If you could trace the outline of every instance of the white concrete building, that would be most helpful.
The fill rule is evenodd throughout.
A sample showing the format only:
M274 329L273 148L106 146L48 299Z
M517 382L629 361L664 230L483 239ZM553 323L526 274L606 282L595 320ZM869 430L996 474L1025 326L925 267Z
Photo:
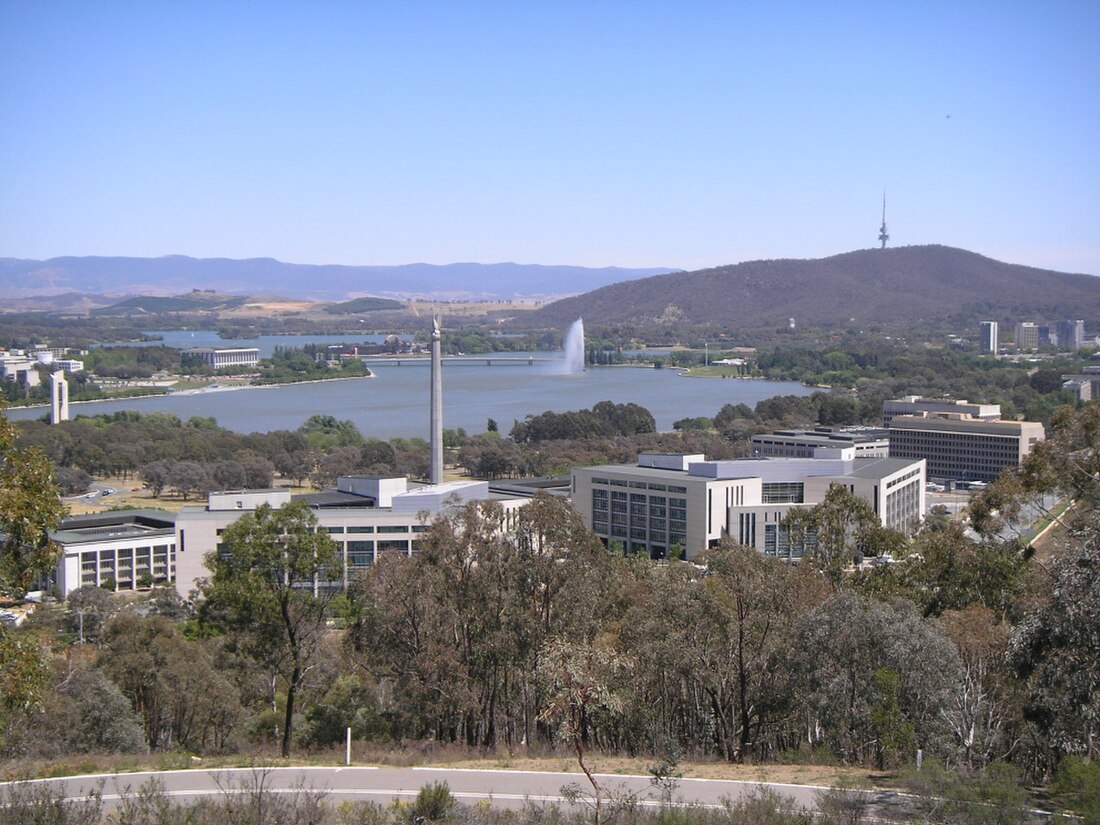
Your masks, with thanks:
M142 585L173 582L176 532L174 523L175 514L159 510L131 510L67 518L49 536L61 546L62 553L52 580L41 583L45 590L54 585L59 598L64 599L74 590L82 586L89 585L117 590L135 590Z
M248 347L234 348L218 348L200 347L182 350L182 354L185 359L198 361L216 369L234 366L257 366L259 359L259 348Z
M573 471L573 504L587 524L607 544L620 543L626 552L666 558L677 545L688 559L727 538L771 555L797 559L800 549L785 547L782 521L793 508L809 508L821 502L832 486L842 485L870 505L884 526L910 533L923 516L925 500L925 461L884 458L857 458L853 447L818 450L812 458L756 458L709 462L701 455L641 454L637 464L579 468Z
M995 355L999 352L998 321L982 321L980 324L980 336L979 349L982 354L991 354Z
M885 401L883 405L883 426L888 428L894 416L936 414L961 414L987 421L995 421L1001 418L1000 404L982 404L972 403L965 400L927 398L914 395Z
M307 503L318 517L318 527L338 543L343 563L342 580L334 584L345 589L354 576L388 555L411 556L417 554L419 537L429 529L433 517L451 512L468 501L496 501L504 511L503 530L514 528L516 512L534 495L535 487L522 494L512 484L507 492L495 492L486 481L458 481L435 485L411 484L404 478L351 476L338 478L336 489L293 497L288 489L231 491L210 493L206 507L185 508L176 517L176 586L181 596L187 598L210 573L205 564L206 555L222 550L220 538L225 529L246 513L265 503L277 509L293 500Z
M0 351L0 377L25 387L35 387L40 386L41 380L38 370L40 363L37 358L28 355L22 350Z
M818 427L811 430L782 430L751 436L753 455L771 457L813 457L818 449L829 448L854 447L856 458L873 457L889 457L889 437L887 428L849 427L836 429L825 427Z

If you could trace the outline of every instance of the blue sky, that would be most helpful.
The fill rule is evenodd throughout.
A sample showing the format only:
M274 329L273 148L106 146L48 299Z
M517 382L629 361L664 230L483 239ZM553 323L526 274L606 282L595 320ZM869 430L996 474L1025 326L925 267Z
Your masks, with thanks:
M272 257L299 263L385 264L470 261L698 268L758 258L819 257L875 245L884 188L893 245L937 243L966 248L1001 260L1100 276L1100 3L1090 2L527 2L226 2L3 0L0 17L0 256L34 258L73 255Z

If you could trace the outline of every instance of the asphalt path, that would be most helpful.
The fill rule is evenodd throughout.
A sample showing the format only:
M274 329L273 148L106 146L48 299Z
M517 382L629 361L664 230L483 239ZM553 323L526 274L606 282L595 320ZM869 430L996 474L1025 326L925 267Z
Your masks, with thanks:
M518 808L527 805L567 805L571 803L562 789L574 783L580 790L581 798L591 798L591 789L583 774L469 769L366 767L259 767L248 769L196 769L176 771L74 776L29 781L62 787L66 799L81 799L98 790L107 808L113 808L121 798L135 794L154 778L167 795L178 801L231 793L253 794L260 788L267 792L282 794L305 790L324 793L327 802L354 801L373 802L384 805L396 800L412 801L424 785L446 782L458 802L472 805L482 801L501 807ZM786 784L700 779L679 779L672 800L679 805L722 806L727 800L736 802L764 789L791 799L800 809L817 810L818 795L828 788ZM596 775L605 796L633 797L639 805L660 805L661 795L648 776ZM904 794L872 791L865 793L876 816L903 819ZM0 783L0 796L10 783Z

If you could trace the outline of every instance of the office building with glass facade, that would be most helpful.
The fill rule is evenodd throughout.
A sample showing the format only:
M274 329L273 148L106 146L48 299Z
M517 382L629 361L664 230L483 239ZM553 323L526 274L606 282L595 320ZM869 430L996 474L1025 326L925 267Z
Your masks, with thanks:
M921 460L902 460L890 458L856 458L854 447L819 449L813 458L756 458L709 462L703 455L641 454L636 465L611 465L575 469L572 476L573 504L588 525L607 545L618 544L627 552L665 559L678 552L687 560L727 538L770 555L797 559L802 548L790 548L783 522L791 509L811 507L821 502L832 487L840 485L868 503L885 526L909 533L919 524L925 505L925 463Z

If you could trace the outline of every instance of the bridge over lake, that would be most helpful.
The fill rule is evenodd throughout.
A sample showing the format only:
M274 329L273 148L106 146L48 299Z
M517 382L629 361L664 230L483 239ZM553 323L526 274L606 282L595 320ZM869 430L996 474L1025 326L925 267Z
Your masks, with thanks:
M498 356L449 356L442 359L444 366L460 365L473 366L532 366L543 363L563 363L561 358L525 356L520 357ZM408 356L361 356L361 360L368 366L375 365L410 366L430 366L430 356L424 355Z

